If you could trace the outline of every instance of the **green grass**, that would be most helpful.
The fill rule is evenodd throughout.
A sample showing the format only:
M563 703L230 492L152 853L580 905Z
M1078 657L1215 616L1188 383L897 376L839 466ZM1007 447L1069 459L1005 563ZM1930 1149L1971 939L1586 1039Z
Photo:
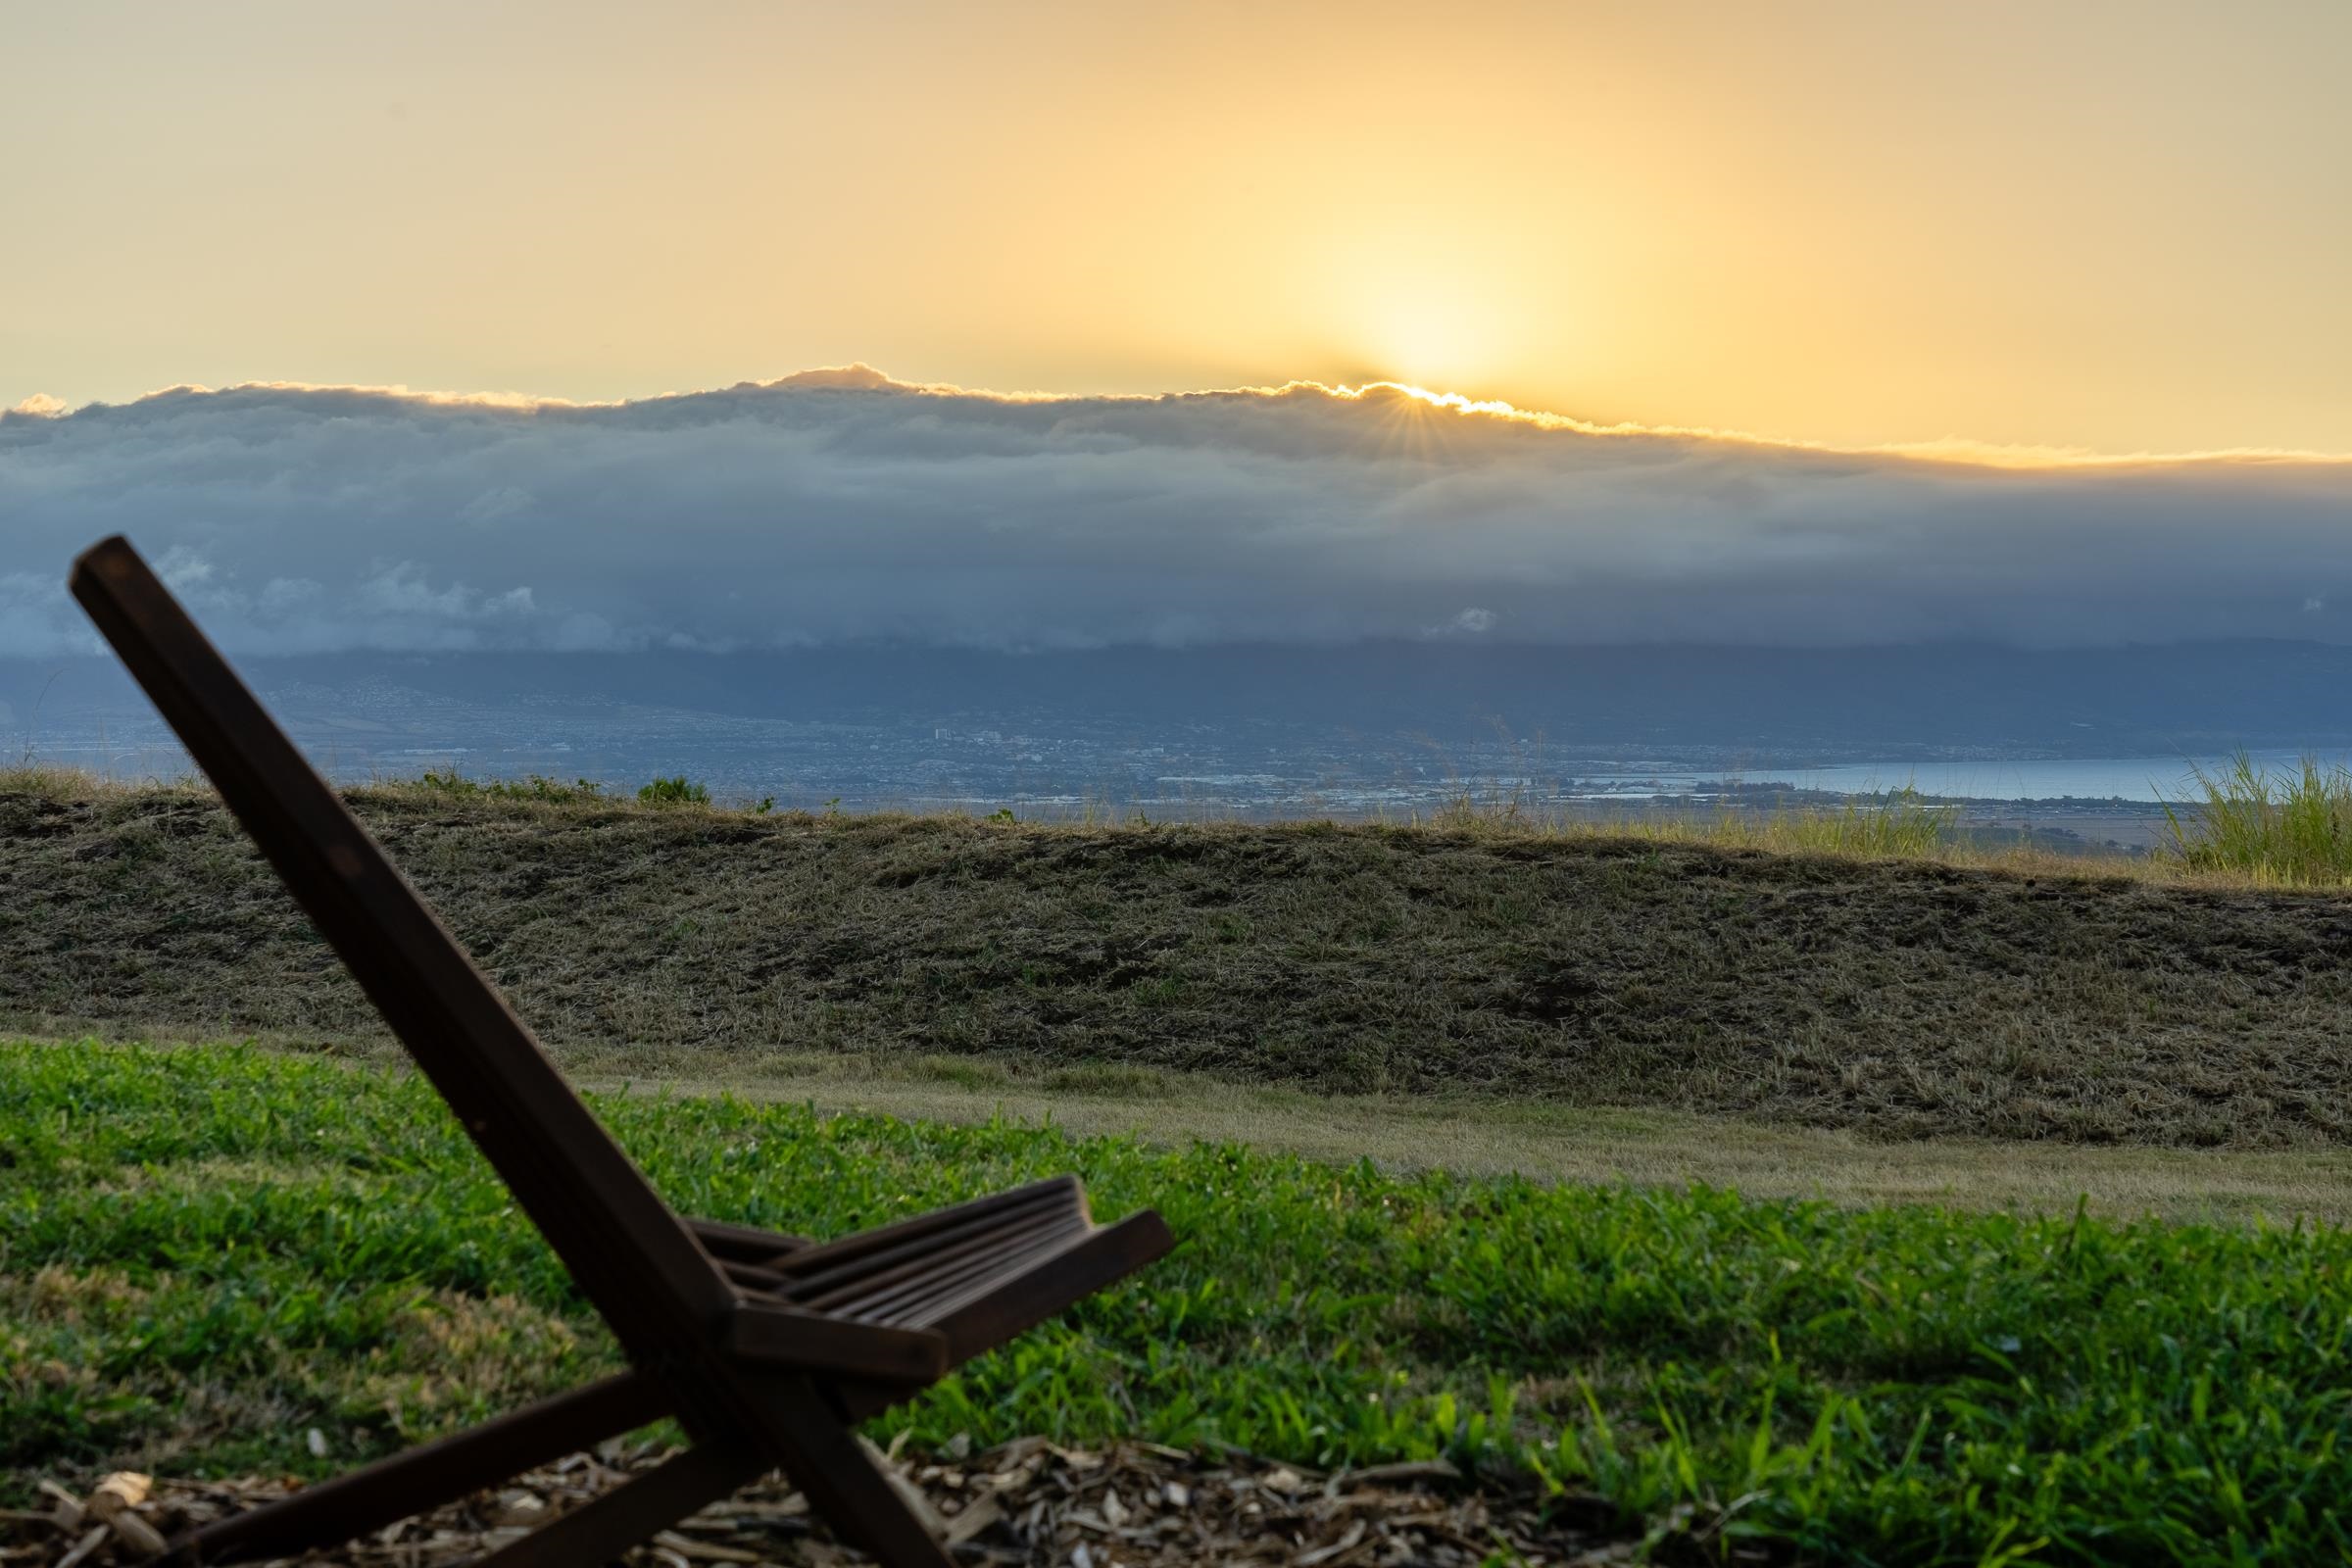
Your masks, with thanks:
M710 806L710 799L707 786L683 775L657 778L639 788L635 796L639 804L658 807L678 806Z
M924 1445L1039 1432L1081 1443L1128 1434L1185 1446L1221 1441L1315 1465L1448 1455L1606 1498L1650 1521L1690 1503L1699 1525L1820 1559L1894 1564L2032 1562L2301 1563L2352 1553L2344 1450L2352 1434L2352 1234L1828 1205L1340 1168L1215 1146L1170 1153L1026 1126L947 1127L740 1102L626 1098L598 1108L669 1198L688 1212L829 1234L1056 1170L1080 1170L1105 1217L1156 1204L1181 1238L1173 1257L964 1372L887 1423ZM0 1461L20 1494L39 1475L131 1463L172 1472L267 1469L317 1474L587 1377L614 1356L556 1264L415 1077L243 1048L0 1047ZM304 1447L314 1426L331 1446L323 1462Z
M2165 808L2171 859L2194 872L2234 874L2261 884L2300 887L2340 887L2352 883L2352 767L2326 767L2306 757L2293 771L2272 773L2241 753L2229 769L2212 774L2197 770L2198 800L2168 803Z

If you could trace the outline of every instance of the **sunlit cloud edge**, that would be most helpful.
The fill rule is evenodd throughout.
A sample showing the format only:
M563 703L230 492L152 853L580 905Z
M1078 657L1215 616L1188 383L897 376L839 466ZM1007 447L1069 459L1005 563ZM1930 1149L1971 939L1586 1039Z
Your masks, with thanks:
M1397 397L1454 416L1596 438L1673 438L1828 456L1883 458L1959 467L2042 470L2288 465L2352 466L2352 454L2281 447L2246 447L2112 453L2078 447L1991 443L1954 436L1926 441L1847 446L1713 426L1600 420L1396 380L1376 379L1353 383L1296 378L1286 382L1142 393L996 390L948 382L900 380L862 362L799 370L773 379L608 400L576 400L519 392L415 389L401 383L328 383L280 380L236 382L217 387L191 382L161 388L120 404L99 400L76 406L37 393L1 412L0 420L56 418L173 397L259 392L361 394L430 408L474 409L523 416L552 411L615 410L681 400L714 392L795 390L965 399L1016 405L1084 404L1147 405L1217 398L1280 399L1319 395L1340 403Z

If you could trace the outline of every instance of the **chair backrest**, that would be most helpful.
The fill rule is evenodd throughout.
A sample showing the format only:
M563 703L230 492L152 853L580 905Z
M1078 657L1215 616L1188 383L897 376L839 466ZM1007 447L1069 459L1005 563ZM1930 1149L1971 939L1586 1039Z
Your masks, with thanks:
M526 1028L320 776L313 769L126 540L115 536L89 549L74 564L72 590L563 1261L636 1362L675 1348L680 1335L704 1336L733 1306L734 1292L699 1245L581 1102Z

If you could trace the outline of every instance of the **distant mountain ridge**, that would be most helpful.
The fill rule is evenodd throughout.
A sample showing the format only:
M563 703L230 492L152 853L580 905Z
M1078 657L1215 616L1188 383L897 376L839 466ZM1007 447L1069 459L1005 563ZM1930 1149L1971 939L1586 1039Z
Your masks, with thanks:
M1742 753L1777 761L1871 757L2213 755L2236 748L2338 748L2352 743L2352 647L2278 640L2041 651L1952 644L1831 650L1698 647L1551 647L1396 642L1321 648L1237 645L1186 650L1124 648L1020 654L881 646L753 653L345 655L242 662L263 694L300 709L325 710L355 693L404 693L404 703L556 713L579 708L817 724L1053 730L1107 726L1139 736L1200 727L1415 737L1446 745L1539 739L1550 745L1650 749L1665 754ZM146 720L145 702L109 662L0 660L0 750L21 751L27 736Z

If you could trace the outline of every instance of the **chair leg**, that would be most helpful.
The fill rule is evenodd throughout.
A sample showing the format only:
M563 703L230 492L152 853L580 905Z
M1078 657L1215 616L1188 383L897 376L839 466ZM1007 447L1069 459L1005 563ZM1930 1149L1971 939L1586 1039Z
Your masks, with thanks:
M743 1446L713 1446L691 1448L567 1511L476 1562L475 1568L577 1568L606 1563L710 1503L729 1495L769 1468L761 1456Z
M886 1568L953 1568L950 1556L813 1387L804 1378L761 1378L754 1395L762 1416L764 1455L749 1444L725 1443L692 1448L579 1506L482 1559L475 1568L567 1568L605 1562L779 1465L808 1497L812 1510L844 1539L875 1557Z
M174 1541L166 1562L219 1564L260 1557L291 1557L311 1547L336 1544L511 1477L521 1471L658 1419L670 1411L670 1400L657 1384L630 1371L515 1410L466 1431L427 1444L303 1490L264 1506L215 1521Z
M951 1558L817 1390L805 1378L758 1378L754 1396L760 1408L766 1446L789 1479L808 1496L812 1508L845 1539L873 1556L887 1568L950 1568Z

